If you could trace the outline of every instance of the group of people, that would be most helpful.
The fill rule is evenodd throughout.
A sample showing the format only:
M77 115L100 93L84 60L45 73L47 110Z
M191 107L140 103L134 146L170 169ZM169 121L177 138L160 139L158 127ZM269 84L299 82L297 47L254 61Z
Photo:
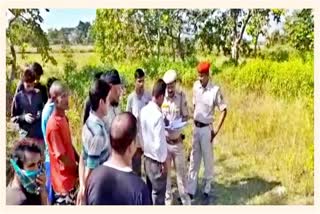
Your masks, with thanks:
M7 188L6 194L7 204L18 205L38 205L42 204L61 205L168 205L173 203L171 172L175 167L180 202L184 205L190 205L197 191L199 170L202 157L204 162L204 184L202 192L205 199L212 197L211 190L213 175L213 140L218 133L226 117L227 107L219 87L210 81L210 63L201 61L197 67L198 79L194 84L192 101L194 111L192 119L193 127L192 147L188 174L183 142L185 138L180 129L167 128L176 120L186 121L190 119L187 101L185 93L176 89L177 74L176 70L168 70L163 77L155 81L151 94L144 88L145 72L139 68L134 72L135 82L135 89L128 97L125 112L121 112L119 104L123 90L121 79L117 70L113 69L103 73L96 74L84 106L82 134L82 145L80 155L76 150L73 145L69 122L65 112L69 109L69 89L62 81L54 78L49 78L47 86L42 85L39 81L43 72L42 68L38 63L34 63L24 71L22 79L18 86L12 104L12 122L19 124L20 139L15 143L10 161L11 166L14 171L14 176ZM222 113L216 127L213 126L215 108L219 109ZM144 166L145 180L142 172Z

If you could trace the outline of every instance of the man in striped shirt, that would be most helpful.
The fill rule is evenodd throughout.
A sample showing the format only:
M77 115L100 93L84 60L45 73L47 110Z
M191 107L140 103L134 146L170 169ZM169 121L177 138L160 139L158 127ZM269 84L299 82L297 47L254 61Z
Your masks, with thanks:
M103 119L107 113L108 109L109 102L108 96L110 89L108 83L102 80L96 80L91 89L89 93L89 98L91 105L91 110L88 118L83 126L82 135L83 146L82 155L80 159L79 176L79 180L80 186L78 195L77 200L77 204L83 204L85 201L85 196L86 182L92 171L104 162L109 158L111 152L109 135L107 134L107 130L106 125Z

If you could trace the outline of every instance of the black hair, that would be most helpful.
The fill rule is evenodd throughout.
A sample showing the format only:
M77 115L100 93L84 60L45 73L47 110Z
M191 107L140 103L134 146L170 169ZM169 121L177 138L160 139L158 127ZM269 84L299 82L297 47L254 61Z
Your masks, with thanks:
M106 101L108 94L110 90L110 87L108 83L100 79L99 79L95 81L91 88L89 93L89 97L91 105L92 110L95 111L99 108L99 103L102 98L105 102Z
M43 71L42 67L39 63L35 62L31 65L31 69L35 72L35 74L39 76L43 75Z
M161 79L158 79L156 83L155 83L153 88L152 95L153 97L158 98L163 95L165 95L166 90L166 86L167 87L165 82Z
M134 75L135 79L136 79L144 77L145 75L144 71L140 68L139 68L137 69L136 70Z
M28 152L40 153L38 154L43 155L40 147L36 142L29 138L24 138L15 143L12 154L12 159L16 161L17 165L22 169L23 169L23 164L26 160L25 155L26 150Z

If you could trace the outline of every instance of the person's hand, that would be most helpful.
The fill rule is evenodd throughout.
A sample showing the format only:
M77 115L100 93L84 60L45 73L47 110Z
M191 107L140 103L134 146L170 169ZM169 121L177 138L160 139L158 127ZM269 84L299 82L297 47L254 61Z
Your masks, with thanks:
M77 195L76 204L79 205L84 205L85 203L85 187L84 185L80 185L79 190Z
M211 141L210 141L212 144L213 140L217 134L217 133L218 132L213 130L215 129L211 130Z
M30 124L34 122L35 119L31 113L26 114L24 116L24 120L28 123Z
M42 191L44 188L45 190L46 178L44 173L43 173L39 175L38 175L36 179L36 182Z

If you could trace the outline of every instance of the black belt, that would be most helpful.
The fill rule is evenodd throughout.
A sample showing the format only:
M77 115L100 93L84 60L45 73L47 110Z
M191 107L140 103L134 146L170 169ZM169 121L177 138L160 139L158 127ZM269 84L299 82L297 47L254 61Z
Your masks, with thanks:
M194 123L196 127L200 128L205 127L210 125L211 124L207 124L194 120Z

